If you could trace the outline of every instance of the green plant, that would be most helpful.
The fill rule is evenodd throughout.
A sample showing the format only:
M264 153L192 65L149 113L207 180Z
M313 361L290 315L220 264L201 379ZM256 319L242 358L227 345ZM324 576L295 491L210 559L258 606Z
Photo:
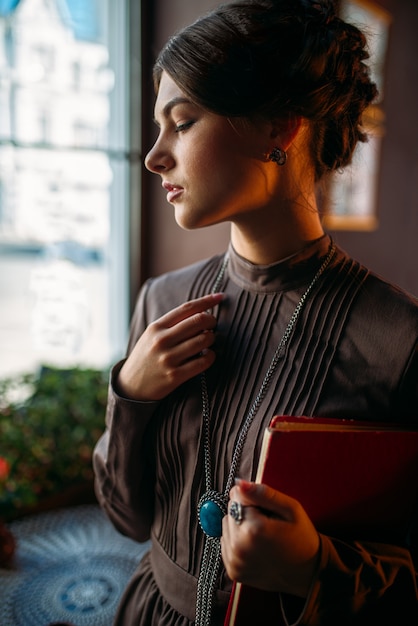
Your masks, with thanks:
M22 509L37 504L45 497L60 493L68 487L93 481L93 472L91 459L94 446L103 431L107 392L107 374L101 371L77 367L65 370L43 366L38 374L26 374L11 378L0 380L0 517L8 519ZM20 398L24 389L26 394L24 399Z

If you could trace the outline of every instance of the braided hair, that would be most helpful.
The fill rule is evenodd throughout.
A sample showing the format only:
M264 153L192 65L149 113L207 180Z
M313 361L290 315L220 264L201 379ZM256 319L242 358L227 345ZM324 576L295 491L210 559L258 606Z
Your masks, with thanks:
M154 80L157 89L162 71L166 72L195 103L215 113L231 117L249 117L260 116L271 119L291 113L302 116L311 122L310 150L315 167L316 181L327 173L350 164L357 141L365 141L367 137L362 127L363 112L377 95L376 85L371 81L366 60L368 56L365 36L358 28L342 20L338 15L333 0L234 0L215 9L174 35L160 52L154 67Z

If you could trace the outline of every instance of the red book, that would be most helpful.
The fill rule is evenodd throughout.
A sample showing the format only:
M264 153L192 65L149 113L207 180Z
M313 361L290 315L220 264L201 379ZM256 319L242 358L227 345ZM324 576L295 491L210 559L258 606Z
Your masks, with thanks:
M270 486L298 500L320 532L335 537L405 545L409 528L417 512L418 496L418 431L403 429L395 425L347 420L301 417L275 416L266 430L261 451L256 481ZM273 623L280 626L280 598L278 593L266 592L236 582L233 589L224 626L242 626Z

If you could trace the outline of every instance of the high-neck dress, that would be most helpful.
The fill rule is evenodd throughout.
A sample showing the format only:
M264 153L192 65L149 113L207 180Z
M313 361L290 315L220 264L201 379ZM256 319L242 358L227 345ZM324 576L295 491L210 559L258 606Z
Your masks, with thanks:
M140 565L123 597L115 624L129 626L189 626L194 622L197 580L201 566L204 536L198 522L197 503L205 490L204 473L201 381L199 376L184 384L160 402L138 402L121 397L117 391L117 376L123 361L112 369L105 431L94 452L97 498L116 527L123 533L141 542L151 537L152 548ZM330 263L310 291L247 436L237 474L244 479L254 479L264 431L273 415L313 416L394 422L418 428L418 300L367 270L338 247ZM206 372L210 411L210 448L214 490L224 491L239 430L260 387L272 357L298 303L330 250L331 240L326 235L295 255L269 266L255 266L238 255L231 245L227 251L228 264L219 289L226 295L216 311L216 363ZM321 560L319 573L309 598L301 609L299 624L416 624L418 605L415 583L416 574L410 551L404 546L387 546L344 542L321 535ZM225 257L220 255L147 281L141 290L132 321L127 355L147 325L178 305L211 292ZM214 626L222 625L232 583L222 568L211 621Z

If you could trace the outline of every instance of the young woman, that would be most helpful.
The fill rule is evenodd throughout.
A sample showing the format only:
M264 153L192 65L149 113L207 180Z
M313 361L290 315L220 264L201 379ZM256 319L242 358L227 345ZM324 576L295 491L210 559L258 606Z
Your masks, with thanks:
M282 602L270 621L311 625L380 624L417 624L416 572L409 547L344 541L319 534L300 503L277 491L253 483L264 429L275 414L380 420L418 425L418 307L415 299L370 272L336 246L323 229L316 202L317 183L349 163L357 142L366 139L361 125L363 112L377 93L368 75L364 35L340 19L328 0L239 0L220 7L174 36L161 51L155 66L157 141L147 156L146 168L159 175L180 227L194 229L226 221L231 222L231 243L226 253L146 282L139 295L126 358L112 369L106 431L98 443L94 456L99 501L118 530L139 541L152 538L152 550L142 561L121 602L115 624L152 626L223 625L233 579L280 593Z

